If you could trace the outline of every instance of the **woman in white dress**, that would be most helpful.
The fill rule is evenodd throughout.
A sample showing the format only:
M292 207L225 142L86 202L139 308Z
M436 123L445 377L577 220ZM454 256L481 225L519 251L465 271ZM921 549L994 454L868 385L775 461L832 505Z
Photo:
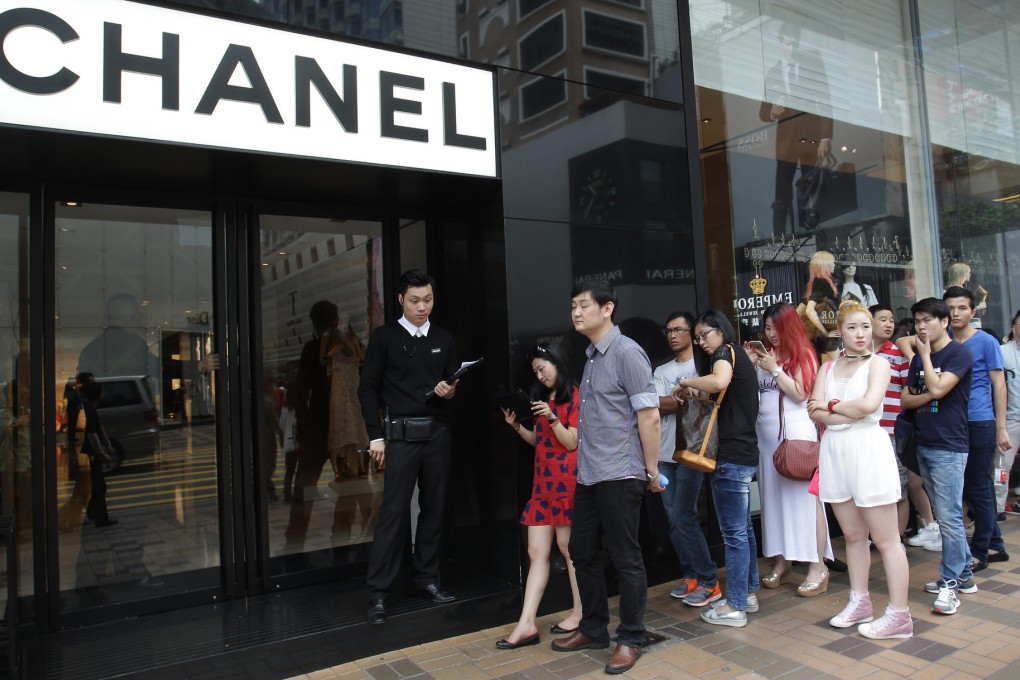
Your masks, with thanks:
M837 321L846 352L834 361L825 364L808 403L808 410L812 419L826 426L820 448L819 481L821 501L830 503L844 532L851 589L850 601L843 611L829 620L831 625L842 628L858 625L858 633L873 639L910 638L913 630L907 601L909 568L898 534L897 505L900 495L900 485L894 450L888 436L880 425L884 396L890 380L890 366L886 360L872 353L872 317L869 311L858 303L846 302L840 306ZM889 592L889 604L882 618L873 622L873 609L868 588L870 565L869 535L881 553Z
M760 403L756 429L760 455L758 478L762 511L763 556L775 558L772 570L760 580L765 588L776 588L792 579L791 562L805 562L809 565L806 577L796 590L800 596L811 597L827 592L829 575L822 558L832 556L824 510L817 498L809 493L809 482L792 480L780 475L773 464L773 454L783 439L817 441L817 430L806 409L806 402L814 386L818 365L815 353L795 309L788 303L778 303L766 309L763 315L763 338L770 347L767 351L760 345L748 344L749 357L757 364Z

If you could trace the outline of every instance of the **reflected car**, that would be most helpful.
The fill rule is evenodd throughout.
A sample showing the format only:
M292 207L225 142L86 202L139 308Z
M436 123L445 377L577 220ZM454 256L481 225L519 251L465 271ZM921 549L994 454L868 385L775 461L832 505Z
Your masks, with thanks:
M155 454L159 448L160 426L159 415L150 380L147 376L113 376L96 378L97 382L102 385L103 391L98 410L114 450L111 464L103 467L109 473L120 468L126 459L136 459ZM72 423L66 423L66 405L63 407L65 427L73 427ZM79 432L83 423L79 418L78 428Z

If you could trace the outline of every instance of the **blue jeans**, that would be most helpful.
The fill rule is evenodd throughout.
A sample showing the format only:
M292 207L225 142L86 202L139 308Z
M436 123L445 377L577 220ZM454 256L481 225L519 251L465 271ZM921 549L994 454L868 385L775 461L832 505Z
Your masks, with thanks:
M647 597L647 582L644 562L638 537L642 501L647 485L643 479L624 479L596 483L590 486L576 484L569 548L570 557L574 565L583 614L579 627L580 632L598 642L609 642L609 620L608 595L602 556L603 534L610 559L617 573L619 588L619 624L616 630L618 643L631 647L642 647L645 639L644 617Z
M680 564L682 578L696 577L699 585L710 588L717 584L716 566L711 558L708 546L698 518L698 501L705 474L678 463L659 461L658 471L670 481L662 493L662 500L669 523L669 536Z
M982 561L987 561L989 549L1004 551L1005 547L997 522L997 514L1002 509L997 507L992 471L998 456L996 441L995 421L977 421L969 423L969 451L964 473L963 498L974 518L974 532L970 542L970 550L973 557Z
M746 611L748 594L759 590L759 576L757 564L757 546L750 513L750 485L757 466L745 466L728 463L719 463L711 477L711 486L718 520L724 541L727 578L726 589L726 602L733 610Z
M916 447L921 476L932 504L935 517L939 524L942 542L942 556L940 566L940 577L946 580L967 580L972 577L971 556L964 526L962 504L964 481L964 473L968 456L967 452L946 451L920 445Z

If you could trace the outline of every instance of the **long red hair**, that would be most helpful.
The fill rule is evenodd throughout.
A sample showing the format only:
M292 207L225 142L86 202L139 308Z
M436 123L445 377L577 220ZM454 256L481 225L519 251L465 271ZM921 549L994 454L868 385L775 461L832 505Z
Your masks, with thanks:
M763 314L762 321L763 330L766 321L770 321L780 338L780 346L777 353L784 371L793 378L799 370L807 395L812 393L818 369L818 362L814 347L807 336L803 323L792 305L782 302L769 307Z

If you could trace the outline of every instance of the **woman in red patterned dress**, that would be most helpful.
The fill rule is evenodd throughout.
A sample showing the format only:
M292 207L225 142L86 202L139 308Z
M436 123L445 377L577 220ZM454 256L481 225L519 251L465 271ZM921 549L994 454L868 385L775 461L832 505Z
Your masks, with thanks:
M554 539L566 562L573 598L573 609L569 616L551 629L552 634L568 634L576 630L582 615L574 569L568 551L573 502L577 471L576 449L578 442L578 391L571 378L565 354L559 346L552 344L539 344L527 354L536 380L531 389L534 417L531 430L518 422L513 411L503 410L506 421L521 438L536 449L534 480L532 495L522 513L521 524L526 525L530 564L525 589L522 616L511 634L495 645L502 650L537 644L541 638L534 619L549 578L549 559Z

